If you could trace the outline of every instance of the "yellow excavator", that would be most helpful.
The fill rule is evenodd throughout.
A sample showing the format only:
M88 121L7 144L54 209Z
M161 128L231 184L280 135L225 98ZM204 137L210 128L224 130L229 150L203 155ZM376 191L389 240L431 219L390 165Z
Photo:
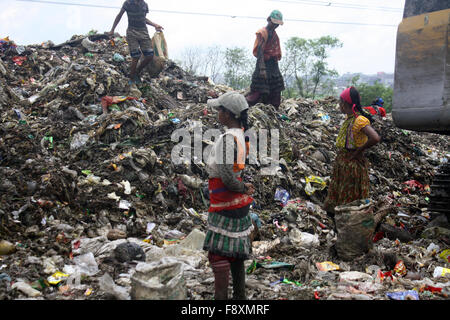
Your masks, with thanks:
M405 0L404 14L397 33L395 70L392 114L395 125L402 129L448 135L450 140L450 52L449 48L450 38L450 0ZM429 210L436 212L445 212L450 221L450 162L440 166L431 186L432 192Z

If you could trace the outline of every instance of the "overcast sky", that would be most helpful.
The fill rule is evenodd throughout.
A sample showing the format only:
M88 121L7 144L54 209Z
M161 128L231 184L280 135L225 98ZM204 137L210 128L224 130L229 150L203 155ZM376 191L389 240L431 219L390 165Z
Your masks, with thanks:
M333 51L328 61L330 66L336 69L340 74L357 72L372 74L382 71L390 73L394 71L395 59L395 46L397 27L402 19L404 0L226 0L147 0L150 11L146 18L163 26L171 58L179 60L185 47L206 47L217 45L224 47L243 47L251 51L257 30L266 25L265 19L273 9L278 9L283 13L285 24L276 29L282 43L294 36L310 39L328 35L336 37L344 43L343 47ZM74 35L86 34L93 29L100 32L109 31L124 0L45 0L51 2L60 2L85 5L67 5L9 0L0 0L2 7L0 14L0 38L8 36L19 45L37 44L51 39L56 44L63 43ZM127 25L126 13L115 30L125 36ZM94 5L116 8L104 8L86 7ZM149 26L150 35L154 34L154 28ZM324 23L326 21L356 24ZM377 24L385 26L369 26L361 24ZM183 14L178 12L198 13L196 14Z

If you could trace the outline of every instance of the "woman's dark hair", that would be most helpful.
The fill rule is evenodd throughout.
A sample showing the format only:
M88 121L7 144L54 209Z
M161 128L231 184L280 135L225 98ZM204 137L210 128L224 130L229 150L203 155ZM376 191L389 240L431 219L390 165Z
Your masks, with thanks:
M372 115L364 110L361 104L361 101L359 93L356 88L352 87L351 86L350 92L350 96L353 103L356 107L357 110L365 117L369 119L370 123L373 123L374 121Z
M239 118L240 118L241 124L244 129L244 132L248 130L249 129L248 118L248 109L242 111Z
M221 109L226 112L230 114L230 116L240 121L241 125L244 128L244 132L248 130L249 129L248 118L248 109L242 111L240 115L238 116L229 110L225 108L222 106L220 106Z

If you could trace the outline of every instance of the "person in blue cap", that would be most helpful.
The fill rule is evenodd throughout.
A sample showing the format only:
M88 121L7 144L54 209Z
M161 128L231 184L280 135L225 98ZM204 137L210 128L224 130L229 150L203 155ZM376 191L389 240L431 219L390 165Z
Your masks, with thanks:
M386 117L386 112L384 107L384 101L381 97L377 97L372 103L371 106L365 107L363 108L368 111L373 115L377 115L377 114L381 117Z
M256 66L252 78L252 82L250 88L251 91L245 96L250 107L259 102L273 105L277 110L281 102L281 92L285 89L284 80L279 69L278 62L282 56L280 41L275 29L277 29L279 25L283 25L283 16L281 12L277 10L273 10L267 20L267 26L257 31L253 50L253 54L257 59Z

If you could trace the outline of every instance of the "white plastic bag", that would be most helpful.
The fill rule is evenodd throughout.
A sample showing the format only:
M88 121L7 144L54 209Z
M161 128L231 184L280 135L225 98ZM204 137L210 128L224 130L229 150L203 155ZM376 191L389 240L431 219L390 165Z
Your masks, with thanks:
M108 273L105 273L99 280L100 289L105 292L109 293L116 297L119 300L130 300L130 296L127 289L123 287L116 285L114 281Z

